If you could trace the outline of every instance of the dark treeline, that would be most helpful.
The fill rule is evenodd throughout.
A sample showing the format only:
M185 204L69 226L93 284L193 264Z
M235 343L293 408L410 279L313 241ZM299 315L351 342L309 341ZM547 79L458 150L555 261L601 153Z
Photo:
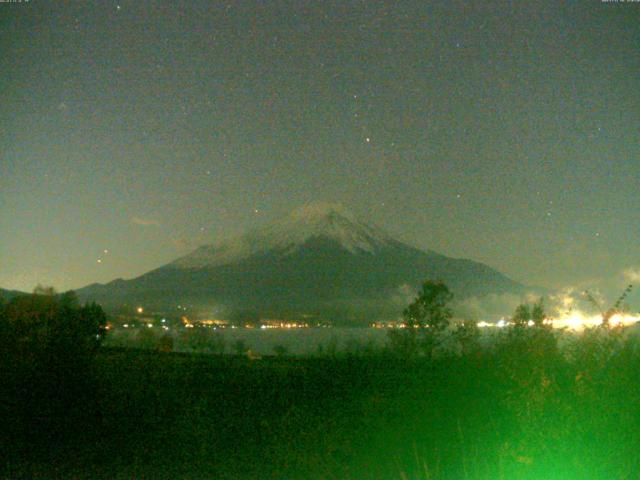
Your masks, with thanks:
M7 302L0 298L0 396L0 423L0 440L7 449L25 447L32 449L46 448L53 442L66 437L75 429L82 429L96 412L95 387L92 369L95 355L105 331L106 317L101 307L95 304L80 305L74 291L58 294L52 289L39 287L30 295L16 295Z
M125 349L96 349L106 320L99 306L80 306L72 295L35 294L2 305L2 432L4 459L0 476L7 478L57 478L396 479L506 479L632 479L640 469L640 342L630 329L605 326L588 330L561 346L558 333L539 320L528 328L529 320L543 318L543 303L517 309L511 326L496 331L491 343L481 342L474 324L463 324L447 335L449 291L441 284L427 283L412 305L405 310L404 319L420 328L397 329L389 348L303 358L290 357L283 351L257 361L243 355L217 356ZM441 348L446 341L455 341L459 348Z

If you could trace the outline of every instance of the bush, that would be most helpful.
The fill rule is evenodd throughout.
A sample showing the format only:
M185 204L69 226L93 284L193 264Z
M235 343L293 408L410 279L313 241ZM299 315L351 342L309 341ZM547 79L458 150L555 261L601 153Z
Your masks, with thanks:
M12 367L0 369L1 403L3 407L0 411L4 434L38 440L73 427L78 417L90 413L94 402L91 371L94 354L104 336L107 318L101 307L95 304L80 306L74 291L58 295L51 289L38 288L34 294L19 296L0 306L0 361L2 365Z
M288 349L283 345L277 345L273 347L273 351L276 356L279 357L283 357L288 354Z
M61 295L37 293L15 297L3 307L0 313L0 327L2 334L0 349L14 361L21 363L43 362L48 365L59 362L66 364L91 355L96 350L104 336L106 325L106 315L100 306L94 303L80 306L74 292L67 292Z

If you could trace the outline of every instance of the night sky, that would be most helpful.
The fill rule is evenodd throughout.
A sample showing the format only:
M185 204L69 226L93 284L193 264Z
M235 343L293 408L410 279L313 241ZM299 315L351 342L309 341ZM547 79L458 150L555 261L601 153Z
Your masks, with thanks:
M339 202L413 246L481 261L528 285L615 288L625 284L624 271L640 269L640 3L562 2L323 2L95 1L79 2L35 0L11 3L3 1L0 12L0 288L31 290L38 282L64 289L140 275L202 245L268 222L311 200Z

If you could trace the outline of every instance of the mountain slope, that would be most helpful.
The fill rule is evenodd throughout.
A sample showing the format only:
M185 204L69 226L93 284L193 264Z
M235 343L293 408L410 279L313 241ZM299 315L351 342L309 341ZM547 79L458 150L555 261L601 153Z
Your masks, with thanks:
M3 300L8 301L15 297L23 295L28 295L28 293L15 290L8 290L0 288L0 298L5 299Z
M224 316L244 315L257 317L276 316L295 317L304 314L331 319L349 319L355 322L390 316L395 318L408 301L408 293L427 278L443 280L459 298L492 293L519 292L523 287L487 266L470 260L454 259L430 251L424 252L396 240L382 231L360 221L340 206L328 204L313 204L297 210L287 217L236 239L202 247L175 261L132 280L118 280L105 285L95 284L77 291L83 299L96 300L105 304L140 303L162 310L175 309L177 305L187 305Z

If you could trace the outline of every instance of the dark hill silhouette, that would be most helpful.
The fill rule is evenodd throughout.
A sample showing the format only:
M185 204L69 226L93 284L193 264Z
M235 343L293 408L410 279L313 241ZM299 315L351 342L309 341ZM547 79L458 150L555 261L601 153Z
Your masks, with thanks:
M15 290L9 290L0 288L0 298L6 301L8 301L18 296L24 295L28 295L27 293Z

